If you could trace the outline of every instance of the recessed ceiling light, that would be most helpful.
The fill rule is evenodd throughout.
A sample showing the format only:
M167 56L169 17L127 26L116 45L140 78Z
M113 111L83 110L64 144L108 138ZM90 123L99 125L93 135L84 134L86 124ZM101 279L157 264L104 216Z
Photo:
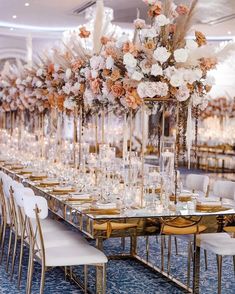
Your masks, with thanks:
M11 27L10 30L13 31L15 29Z
M231 35L231 31L226 32L230 35Z
M15 19L17 18L17 15L13 15L12 18Z
M27 1L24 5L27 7L30 5Z

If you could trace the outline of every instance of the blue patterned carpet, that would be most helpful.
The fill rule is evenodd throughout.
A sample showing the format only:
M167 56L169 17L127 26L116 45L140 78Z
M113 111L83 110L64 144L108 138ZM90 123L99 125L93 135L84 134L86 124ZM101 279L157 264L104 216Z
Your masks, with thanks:
M140 294L144 293L153 294L175 294L184 293L159 275L154 273L139 263L133 260L112 260L108 262L107 273L107 294ZM69 281L65 281L63 272L58 267L47 272L46 277L45 294L75 294L83 293L76 285ZM217 293L217 278L216 259L214 255L208 252L208 270L205 271L203 256L201 259L201 282L200 287L201 293L208 293L212 294ZM12 282L10 282L10 276L5 272L6 262L6 258L0 266L0 294L18 294L25 293L25 289L27 269L27 248L23 266L23 275L22 286L19 291L16 286L17 280L16 272ZM174 246L173 247L172 263L171 272L182 281L186 283L187 259L187 245L184 241L178 240L179 253L176 257ZM225 257L223 261L223 271L222 294L235 294L235 281L233 269L232 257ZM160 265L160 246L155 237L150 237L150 259L155 265ZM106 254L116 254L122 252L120 239L105 240L104 247ZM32 293L39 294L40 272L40 265L36 264L33 279ZM89 289L94 291L95 287L95 275L94 268L89 268ZM145 242L144 238L138 238L138 252L141 256L145 257ZM83 278L82 266L74 269L81 278ZM130 240L126 239L126 252L128 252Z

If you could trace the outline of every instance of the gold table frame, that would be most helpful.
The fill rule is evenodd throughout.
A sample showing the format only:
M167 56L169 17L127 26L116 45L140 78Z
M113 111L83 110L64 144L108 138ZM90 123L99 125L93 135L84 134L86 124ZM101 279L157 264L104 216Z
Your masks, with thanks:
M85 213L55 196L43 190L30 181L1 165L0 169L11 175L12 178L21 182L26 186L32 188L36 194L42 196L47 199L49 208L52 213L79 230L88 238L95 239L97 248L103 250L103 240L107 239L107 236L101 231L94 230L94 225L97 221L102 222L111 221L121 223L126 223L127 220L142 222L142 226L140 230L132 228L116 232L115 229L109 237L122 237L120 238L130 237L131 242L130 247L130 254L122 254L108 257L111 259L125 259L130 258L142 263L143 265L160 274L181 289L186 293L190 293L199 294L200 262L200 247L196 247L196 235L194 235L193 250L194 257L193 260L193 289L189 288L184 284L171 275L160 268L150 263L149 261L144 259L137 254L137 236L146 236L155 235L160 233L160 228L158 231L156 226L156 231L152 232L147 231L149 220L154 220L156 224L159 223L160 218L164 219L164 215L159 214L159 215L133 216L100 216L96 217L90 214ZM218 226L218 232L221 232L225 223L225 215L235 215L235 210L233 211L225 211L214 213L206 213L196 214L196 216L212 216L217 218ZM81 286L74 275L70 275L72 280ZM96 278L99 282L101 273L97 269ZM170 215L166 215L167 218L178 216L175 214ZM95 293L100 294L99 289L99 284ZM185 217L190 215L184 215Z

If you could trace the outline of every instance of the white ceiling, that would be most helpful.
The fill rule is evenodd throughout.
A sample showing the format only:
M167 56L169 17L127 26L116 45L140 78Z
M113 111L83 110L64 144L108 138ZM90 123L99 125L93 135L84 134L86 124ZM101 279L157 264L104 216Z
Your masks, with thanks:
M64 29L78 26L80 24L85 22L84 15L74 15L73 11L88 1L89 0L0 0L0 35L18 35L27 34L31 32L38 35L49 35L58 37L58 33L61 33ZM197 15L197 22L196 27L202 29L207 35L216 36L226 36L235 35L235 20L226 21L220 24L215 25L199 24L201 22L205 22L235 13L235 0L199 0L199 7ZM114 22L124 26L131 26L132 21L136 16L136 9L139 8L141 17L146 18L147 7L142 0L104 0L106 6L114 8ZM189 2L189 0L176 0L176 2ZM27 8L24 2L28 2L30 4ZM16 19L11 18L13 15L17 15ZM9 29L14 27L14 31Z

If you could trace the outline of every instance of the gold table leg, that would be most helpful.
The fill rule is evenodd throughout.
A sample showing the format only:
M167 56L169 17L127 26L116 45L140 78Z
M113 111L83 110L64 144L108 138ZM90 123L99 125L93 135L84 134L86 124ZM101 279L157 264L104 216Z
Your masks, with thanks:
M194 235L194 248L193 271L193 293L195 294L199 294L199 290L200 272L200 247L196 246L196 235Z

